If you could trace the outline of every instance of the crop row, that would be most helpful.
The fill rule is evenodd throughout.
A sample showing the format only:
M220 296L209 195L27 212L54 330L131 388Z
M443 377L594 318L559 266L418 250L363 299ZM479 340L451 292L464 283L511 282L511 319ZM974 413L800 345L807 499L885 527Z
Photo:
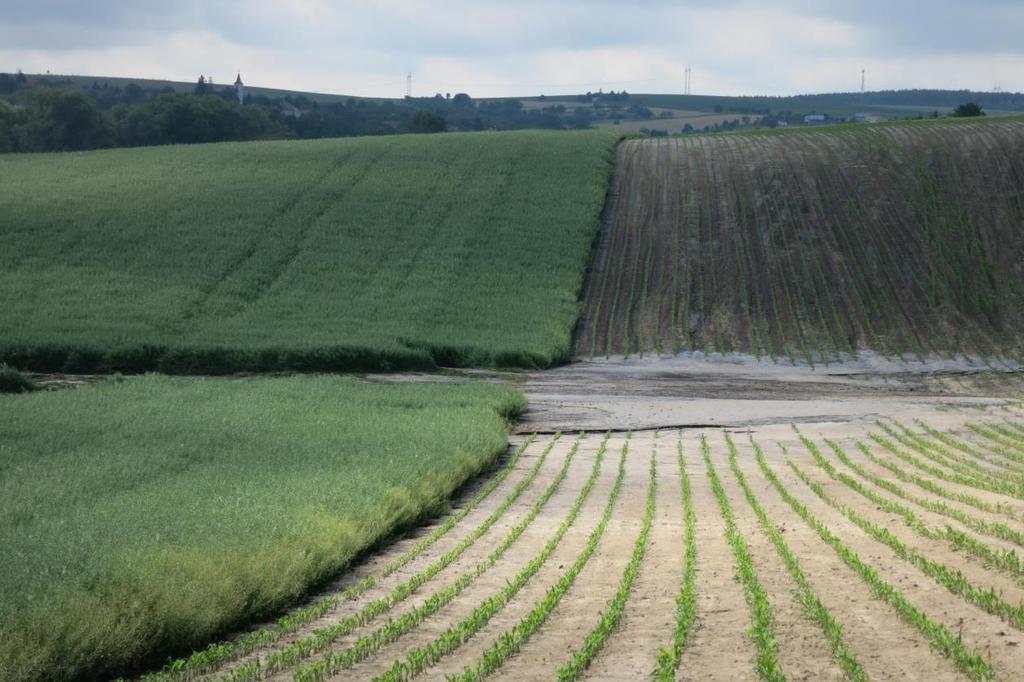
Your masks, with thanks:
M987 612L1002 618L1013 627L1024 629L1024 604L1014 606L1008 603L992 588L984 589L973 584L959 571L929 558L902 542L889 529L874 523L852 508L833 499L820 484L813 482L797 464L791 460L788 464L802 481L824 502L841 513L871 537L888 546L897 556L918 568L952 593L961 596L967 601ZM927 537L934 537L915 517L905 515L904 520L919 533Z
M648 488L645 512L640 532L634 544L633 552L620 580L619 588L594 628L587 636L580 647L571 655L570 660L557 670L558 679L562 682L577 680L582 676L620 620L632 586L644 557L647 547L647 541L654 513L657 472L656 461L656 451L652 451L650 467L650 482Z
M1002 479L992 479L976 473L967 474L961 473L953 465L952 470L946 470L950 465L937 454L910 441L911 447L932 462L939 465L930 464L901 448L890 440L878 434L872 433L869 437L893 455L922 472L944 481L1014 498L1024 500L1024 486Z
M726 434L730 467L748 502L758 519L761 528L768 536L797 586L794 596L808 617L820 626L831 648L833 655L848 678L854 682L867 681L868 677L845 640L842 626L833 616L815 593L797 558L787 545L781 532L774 525L750 488L737 463L737 450L730 436ZM751 439L751 444L755 451L756 456L763 459L763 452L758 444Z
M374 654L385 644L395 641L457 597L470 582L497 563L505 553L537 517L565 479L577 451L575 446L567 455L562 466L543 494L534 504L528 513L505 537L486 559L447 587L437 591L421 605L370 633L361 637L344 651L329 653L314 663L299 667L293 672L296 680L320 680L348 668ZM470 619L473 625L479 627L487 620ZM603 441L598 453L603 451L604 445ZM409 658L417 659L415 652Z
M958 521L978 532L997 538L1010 541L1024 548L1024 534L1003 523L986 521L947 503L910 494L889 479L871 473L847 456L843 450L838 448L833 451L841 461L861 478L898 497L929 511ZM923 484L928 480L906 475L897 476L898 480L908 484L919 479ZM869 459L873 456L863 443L858 442L857 446ZM902 475L902 470L895 468ZM936 486L935 490L943 490ZM884 460L875 460L880 463Z
M870 501L882 510L899 515L910 529L925 539L946 539L954 549L965 551L980 560L984 565L995 567L1012 575L1019 579L1024 578L1024 564L1015 551L996 549L947 524L942 530L934 530L922 522L913 510L906 506L892 501L880 495L849 476L837 470L820 452L812 442L802 438L819 467L833 479L842 483ZM827 445L842 460L846 460L847 456L840 446L830 439L824 439Z
M590 534L586 544L575 561L548 590L543 599L513 627L500 635L492 646L485 651L476 663L466 667L455 679L464 682L484 679L500 669L508 659L522 648L525 644L547 620L596 550L609 522L616 502L619 496L625 476L625 466L628 450L628 441L623 447L620 455L616 479L597 527ZM593 479L587 483L592 486Z
M970 498L932 483L933 478L990 492L1010 479L996 473L1015 463L1009 459L995 460L994 447L1013 452L1024 445L1024 428L1009 421L976 428L1002 440L968 441L919 423L926 436L894 421L878 425L884 435L873 434L873 444L886 453L877 455L863 442L856 443L866 459L880 466L890 465L903 474L892 479L875 475L833 439L824 438L831 460L811 438L796 432L815 466L831 480L821 485L782 447L786 465L808 492L871 539L966 603L999 618L1016 630L1024 631L1024 604L1015 607L994 587L982 584L984 571L968 575L925 554L924 548L942 546L1003 574L1024 586L1024 563L1016 552L990 545L972 533L1010 541L1024 541L1019 531L947 503L907 493L901 483L927 484L930 495L940 490L958 503ZM778 523L758 498L740 464L739 451L732 435L725 433L728 468L757 524L741 528L706 435L699 442L704 472L723 522L737 580L749 611L754 672L763 680L785 680L773 607L745 533L758 532L768 539L792 583L792 594L804 617L818 628L836 663L849 680L868 680L841 623L821 599ZM873 597L886 604L970 679L984 680L996 677L992 661L915 605L798 500L799 495L780 481L759 444L751 437L750 444L760 472L787 505L869 587ZM298 682L323 681L377 654L452 603L476 577L498 564L563 483L579 447L576 441L549 485L485 560L404 613L316 660L296 667L292 674ZM571 528L600 477L608 436L600 443L590 474L566 516L541 550L496 592L482 596L471 612L425 643L404 651L373 679L392 682L415 678L471 641L537 577ZM567 569L554 573L545 593L510 627L499 634L452 680L480 680L495 674L547 624L599 547L622 490L631 440L622 447L614 482L599 521ZM587 632L552 674L563 680L581 679L619 625L646 555L658 487L657 440L649 464L646 504L637 536L614 593ZM652 676L661 680L676 678L698 617L696 514L681 434L677 445L682 509L682 567L672 630L664 633L667 642L655 651ZM294 643L303 649L287 659L278 651L232 670L224 679L251 680L284 670L337 640L334 636L315 645ZM835 485L885 513L896 515L924 545L914 546L827 487ZM977 499L979 513L1012 513L998 503ZM919 509L965 525L967 532L949 523L932 525ZM538 471L553 442L519 485L524 487ZM438 574L429 567L412 579L424 576L412 589ZM377 612L361 617L343 633L372 620ZM402 585L390 608L409 595ZM911 475L888 459L901 460L915 472ZM494 489L481 491L470 503L476 504ZM505 478L522 449L502 471Z
M492 527L533 482L555 443L553 439L545 448L529 473L488 517L454 547L424 569L394 588L385 597L372 601L356 613L333 624L316 629L309 635L290 643L287 647L270 653L265 659L263 667L266 673L271 673L293 665L328 647L336 640L393 608L415 592L421 586L452 563ZM539 507L515 526L487 559L462 575L445 591L433 594L425 606L420 607L419 620L429 615L428 610L436 610L453 599L474 580L494 565L539 513ZM549 497L560 483L577 451L579 440L573 443L559 474L544 493ZM399 632L399 621L388 621L389 632Z
M659 648L656 677L661 682L669 682L675 679L675 672L679 665L681 655L689 639L696 617L696 601L695 603L697 550L696 543L696 515L693 504L690 480L686 470L686 462L681 436L677 445L684 519L683 541L684 549L684 565L680 591L675 600L676 608L673 642L670 648Z
M716 473L710 457L710 449L706 438L702 435L701 442L702 453L713 493L725 522L726 539L731 547L735 561L736 577L742 586L747 603L751 613L752 623L751 635L756 649L756 671L763 680L785 680L777 660L778 647L773 625L772 610L768 597L758 578L746 543L735 522L729 502Z
M819 520L790 492L773 471L762 451L758 448L755 453L759 467L772 486L791 508L827 544L835 551L836 555L870 587L874 596L888 604L909 624L920 632L929 642L932 648L953 660L959 670L973 680L993 680L997 674L991 665L980 652L968 648L959 636L951 632L943 625L934 621L925 613L910 603L897 588L883 579L873 567L866 563L823 523Z

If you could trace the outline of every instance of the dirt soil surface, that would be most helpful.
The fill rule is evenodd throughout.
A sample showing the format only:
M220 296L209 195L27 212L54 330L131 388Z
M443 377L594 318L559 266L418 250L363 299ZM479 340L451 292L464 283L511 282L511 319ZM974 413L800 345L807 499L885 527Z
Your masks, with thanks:
M310 603L336 596L371 575L373 586L324 610L320 616L196 676L254 679L449 679L460 676L518 680L551 679L590 642L583 679L618 680L649 678L672 649L687 561L694 561L694 620L669 676L685 680L751 680L763 678L756 667L768 657L789 680L848 680L853 664L870 680L967 680L970 656L998 679L1023 679L1024 625L1018 606L1024 595L1024 377L964 359L901 363L870 355L826 367L774 363L743 356L679 356L590 361L518 379L531 404L510 442L510 454L535 434L506 478L447 531L392 573L383 570L452 517L443 517L365 559ZM739 580L737 547L726 535L725 501L770 610L770 652L752 636L751 584ZM805 605L810 594L840 628L846 668L824 628ZM762 510L803 577L802 583L757 515ZM686 558L686 504L694 510L695 557ZM657 467L649 532L641 543L653 463ZM486 480L469 487L450 514L460 515ZM958 642L956 655L936 647L937 635ZM885 588L899 597L882 600ZM622 610L611 609L618 594Z
M1020 358L1024 311L1021 305L1024 207L1019 198L1024 165L1024 122L991 118L979 125L865 126L846 130L793 131L783 135L708 135L626 140L618 146L613 179L603 217L604 225L583 287L582 313L575 337L575 356L589 358L618 354L690 351L748 352L784 360L800 358L829 365L860 349L870 348L890 355L965 352Z

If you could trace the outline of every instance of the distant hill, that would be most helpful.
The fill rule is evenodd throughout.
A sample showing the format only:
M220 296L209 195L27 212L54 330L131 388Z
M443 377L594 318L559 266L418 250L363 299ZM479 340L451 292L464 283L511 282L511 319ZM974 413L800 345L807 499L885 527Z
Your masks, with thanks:
M806 95L787 97L742 97L606 92L520 98L474 98L464 93L395 99L358 97L247 86L244 106L239 105L231 83L187 82L92 76L0 74L0 100L14 106L0 106L0 153L61 151L243 140L344 137L420 132L543 129L560 130L606 128L622 134L662 135L804 125L806 116L814 113L830 123L943 117L970 100L992 113L1024 112L1024 95L1013 93L981 93L965 91L916 90Z
M900 112L934 110L946 113L964 102L973 101L990 111L1011 112L1024 112L1024 93L992 92L980 92L964 90L944 90L910 89L904 90L810 94L783 97L767 96L723 96L629 93L626 101L650 107L660 107L692 111L714 112L719 111L742 112L806 112L827 113L846 116L861 111L869 112L881 110L896 114ZM546 96L542 99L550 102L573 103L589 97L594 101L614 101L621 93L591 93L587 95ZM531 101L539 98L524 98Z
M196 85L195 81L187 82L167 80L108 76L34 74L25 74L29 79L52 84L70 83L82 89L89 89L96 85L123 88L132 83L146 90L168 90L178 93L192 93ZM343 94L332 94L263 87L245 84L246 92L251 95L275 98L284 98L288 97L303 98L322 103L343 102L349 100L385 101L390 98L363 97ZM214 88L233 88L233 80L213 83ZM242 74L244 80L246 75Z
M1024 93L1002 92L984 92L965 90L906 89L862 92L844 92L782 96L735 96L629 93L628 101L646 106L703 112L785 111L829 113L849 115L859 111L884 111L898 115L899 111L951 110L961 103L973 100L989 111L1024 112ZM68 81L79 87L88 88L95 84L122 87L133 83L145 89L169 88L178 93L193 92L195 82L103 76L73 75L29 74L28 78L54 82ZM246 84L247 92L268 97L304 97L314 101L328 103L351 100L388 101L404 101L405 98L368 97L263 87ZM600 101L605 94L615 97L617 93L587 93L514 97L479 98L484 101L517 100L527 102L572 103L589 96ZM219 83L215 86L230 86L229 82Z

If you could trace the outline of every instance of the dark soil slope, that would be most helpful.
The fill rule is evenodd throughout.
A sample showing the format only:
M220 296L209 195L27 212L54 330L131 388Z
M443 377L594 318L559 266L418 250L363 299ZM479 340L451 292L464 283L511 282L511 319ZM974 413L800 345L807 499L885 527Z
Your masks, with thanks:
M968 352L988 356L1020 356L1024 319L1024 120L995 119L984 122L843 127L785 133L632 140L620 145L605 229L584 292L584 311L576 335L578 356L654 351L738 351L819 361L870 348L887 355Z

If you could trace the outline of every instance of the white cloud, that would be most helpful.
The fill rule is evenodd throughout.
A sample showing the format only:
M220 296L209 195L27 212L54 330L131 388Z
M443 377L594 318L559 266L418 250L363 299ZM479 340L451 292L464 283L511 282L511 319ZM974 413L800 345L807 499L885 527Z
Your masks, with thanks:
M402 96L406 69L413 69L415 94L465 91L477 96L571 92L600 88L643 92L679 92L686 63L693 65L694 92L713 94L776 94L857 89L861 68L866 68L872 88L940 87L986 89L998 82L1006 89L1024 90L1024 48L1005 37L1024 25L1024 3L1001 0L975 1L968 11L950 0L893 3L880 0L835 4L797 0L770 3L760 0L664 2L660 0L572 2L449 0L442 4L416 0L289 0L179 0L175 5L108 0L87 3L38 0L32 4L0 2L0 70L130 76L188 80L211 73L222 82L240 69L249 83L274 87L378 96Z

